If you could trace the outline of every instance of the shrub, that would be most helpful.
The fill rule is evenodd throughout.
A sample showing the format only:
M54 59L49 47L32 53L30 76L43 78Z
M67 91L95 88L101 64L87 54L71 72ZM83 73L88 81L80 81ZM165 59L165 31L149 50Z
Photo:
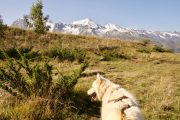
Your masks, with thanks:
M21 58L20 54L21 54L23 54L27 59L34 58L37 56L39 56L39 53L37 52L32 52L32 47L22 47L17 50L16 48L12 47L13 48L9 48L4 51L5 53L6 54L10 57L12 58L19 59ZM0 59L5 59L6 58L3 54L3 50L0 49ZM19 55L18 50L20 53Z
M137 50L139 52L145 53L158 52L173 52L171 50L163 48L159 46L154 46L153 48L143 47Z
M107 49L100 51L100 56L101 54L102 58L101 60L107 61L119 59L129 59L129 57L123 53L119 53L118 50L105 50Z
M64 61L62 60L67 60L71 61L78 60L79 63L80 61L80 63L84 61L86 55L85 51L83 51L79 49L72 49L66 48L52 47L51 49L50 47L50 51L49 49L45 54L51 58L56 58L56 57L61 60Z
M60 74L58 79L53 79L53 75L52 70L53 70L53 66L47 63L41 64L36 63L36 64L31 65L29 61L24 54L23 54L18 50L16 50L21 58L18 60L11 57L3 51L1 52L7 62L6 66L0 68L0 88L5 90L18 99L18 100L23 102L18 102L14 101L16 105L11 107L11 111L14 114L19 114L14 116L12 115L14 119L27 119L60 119L71 118L77 116L76 112L78 112L74 106L76 104L74 100L75 95L73 89L76 84L78 79L87 66L87 61L82 62L80 70L73 73L74 74L68 75ZM29 106L31 111L23 110L25 106ZM8 119L8 114L6 115L1 116ZM23 112L27 112L24 116ZM28 118L26 115L28 112ZM26 104L20 104L25 103Z
M54 94L54 92L59 91L61 94L66 93L71 90L76 83L78 78L80 75L83 68L84 70L84 66L82 66L82 68L79 73L75 73L74 75L70 76L61 75L61 76L56 84L53 84L52 73L52 66L47 63L46 63L42 66L43 65L36 64L32 66L30 66L30 62L26 57L24 54L23 56L19 50L16 50L20 56L20 60L16 60L12 58L2 51L1 52L7 60L7 64L5 68L3 69L2 67L0 70L0 78L5 81L3 82L5 83L3 87L3 84L2 87L8 91L12 91L15 89L20 94L24 96L31 96L31 94L35 94L37 96L46 96ZM14 96L14 93L13 92L9 92L12 93Z
M157 52L173 52L171 50L163 48L159 46L154 46L152 51Z
M150 42L150 40L148 39L144 39L143 41L142 39L142 44L143 46L147 46Z
M137 50L138 52L147 53L151 53L151 49L147 48L141 48Z

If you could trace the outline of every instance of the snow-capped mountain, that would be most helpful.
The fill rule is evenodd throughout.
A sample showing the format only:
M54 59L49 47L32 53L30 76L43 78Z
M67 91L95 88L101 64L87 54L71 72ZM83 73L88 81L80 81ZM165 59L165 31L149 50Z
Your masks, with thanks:
M63 31L63 30L65 26L66 25L61 22L55 23L51 21L49 21L45 24L50 27L49 30L49 31L54 32L59 32Z
M154 31L138 30L127 28L121 27L117 25L112 24L108 24L104 26L102 25L97 24L93 21L90 19L86 18L86 19L75 21L69 24L65 24L61 22L56 23L51 21L49 21L45 24L49 26L50 26L50 32L59 32L72 34L79 35L88 35L99 36L109 38L117 38L129 40L144 39L149 39L153 42L167 48L174 49L180 49L180 33L178 32L166 32ZM19 19L14 22L13 22L12 26L17 27L24 28L22 29L27 29L25 21L22 20L24 19Z
M109 24L105 25L105 31L103 32L106 32L116 30L119 32L123 32L121 33L125 32L129 32L129 30L125 28L112 24Z
M98 25L90 19L88 18L85 19L77 21L74 21L72 24L72 25L82 27L94 28L98 28Z

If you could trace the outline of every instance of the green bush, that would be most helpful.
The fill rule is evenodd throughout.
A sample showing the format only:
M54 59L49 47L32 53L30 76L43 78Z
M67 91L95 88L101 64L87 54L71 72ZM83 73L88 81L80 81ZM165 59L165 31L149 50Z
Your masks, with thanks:
M63 61L63 60L67 60L71 61L78 60L79 63L80 61L80 63L84 61L86 55L85 51L78 49L61 48L60 48L58 47L53 47L51 48L44 54L51 58L57 58Z
M3 69L2 67L0 70L0 78L5 81L3 82L9 84L4 86L2 84L2 87L14 95L14 93L12 93L13 89L17 89L15 90L19 92L18 93L24 96L30 96L33 94L35 94L37 96L44 96L51 95L58 91L62 93L60 94L67 93L70 89L70 92L72 87L76 84L78 77L80 77L80 73L76 73L75 75L70 76L66 76L62 75L56 84L53 84L52 73L52 66L47 63L46 62L43 66L38 64L32 65L30 65L30 61L29 61L24 54L23 56L19 50L16 50L20 56L22 58L19 60L14 59L7 54L5 52L1 51L6 58L7 60L7 64L5 68ZM81 69L80 72L82 71ZM54 90L55 88L55 92Z
M152 50L152 51L157 52L173 52L171 50L163 48L159 46L154 46Z
M148 48L141 48L137 50L138 52L147 53L151 53L152 50Z
M171 50L163 48L159 46L155 46L151 48L145 47L140 48L136 51L144 53L159 52L173 52Z
M36 56L40 56L40 54L38 52L32 51L32 47L22 47L17 50L17 49L13 47L14 48L9 48L4 51L6 53L4 54L6 54L10 57L12 58L19 59L21 58L20 53L19 55L18 51L22 54L28 59L38 57ZM1 50L0 48L0 59L4 59L7 57L4 56L2 51L4 50Z
M18 50L16 50L20 57L18 60L11 57L5 52L1 50L2 55L5 57L6 62L6 66L0 68L0 88L8 92L19 101L14 100L15 105L11 106L11 113L18 115L12 117L15 119L28 119L54 119L77 118L81 117L77 113L78 111L75 106L80 103L74 99L76 96L74 93L73 89L82 73L84 71L88 64L85 60L81 63L81 67L79 71L77 71L70 75L59 74L58 79L53 79L53 75L52 70L53 70L53 66L46 62L43 65L38 63L34 64L26 58L27 57ZM26 111L22 110L26 105L29 106L30 104L31 111ZM0 116L7 120L10 113L6 115L2 113ZM28 113L28 117L22 112ZM22 105L21 103L24 103L24 101L28 102ZM20 112L16 111L20 109Z
M101 61L102 60L107 61L119 59L129 59L129 57L123 53L119 53L118 50L102 50L101 52L100 50L100 54L102 57Z
M151 41L148 39L144 39L143 41L142 39L142 44L143 46L147 46Z

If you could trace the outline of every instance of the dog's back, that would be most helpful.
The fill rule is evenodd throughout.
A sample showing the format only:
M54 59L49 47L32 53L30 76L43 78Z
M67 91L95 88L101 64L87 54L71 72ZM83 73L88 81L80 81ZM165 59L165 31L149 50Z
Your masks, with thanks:
M135 98L133 95L126 90L120 86L116 84L111 82L112 83L107 82L107 84L111 84L107 89L102 100L102 120L123 120L121 119L128 120L144 120L143 116L139 108Z
M114 83L107 79L97 74L97 79L93 82L92 86L93 87L88 90L88 95L90 95L92 96L92 100L98 100L102 101L101 116L102 120L144 120L143 116L139 108L135 98L133 95L119 85Z

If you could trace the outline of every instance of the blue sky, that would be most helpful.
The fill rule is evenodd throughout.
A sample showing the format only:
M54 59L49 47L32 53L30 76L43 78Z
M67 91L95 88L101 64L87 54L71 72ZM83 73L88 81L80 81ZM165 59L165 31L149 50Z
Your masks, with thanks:
M140 29L152 30L171 31L180 31L180 0L43 0L44 8L44 14L48 14L52 20L56 22L61 21L65 23L70 23L73 21L85 18L89 18L96 22L96 23L104 25L104 24L111 23L119 25L125 27ZM0 0L0 13L2 16L5 23L10 24L15 20L22 17L23 15L28 14L32 5L37 0Z

